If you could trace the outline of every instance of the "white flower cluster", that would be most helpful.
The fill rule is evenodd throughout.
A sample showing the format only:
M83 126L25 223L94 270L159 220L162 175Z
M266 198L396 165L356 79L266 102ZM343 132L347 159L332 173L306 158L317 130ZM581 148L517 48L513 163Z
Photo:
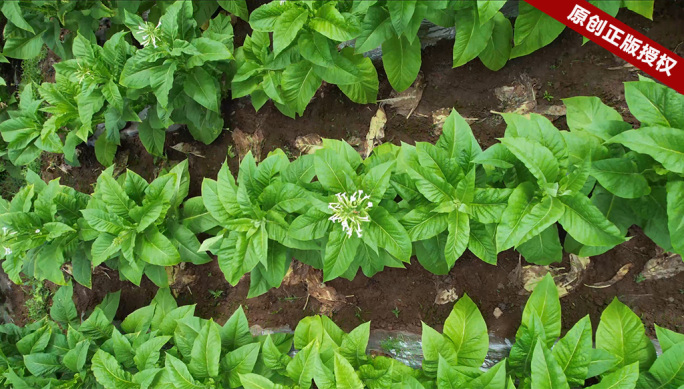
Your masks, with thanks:
M370 195L363 195L363 190L358 190L349 197L346 193L337 193L336 195L338 202L329 203L328 208L333 210L334 214L328 219L334 222L340 222L344 231L350 238L354 231L358 237L362 237L362 230L361 223L370 221L368 214L368 210L374 205L369 201Z
M161 31L158 29L161 25L161 19L155 28L151 23L145 23L142 25L138 26L138 31L142 34L141 37L142 41L140 42L143 46L147 46L151 44L155 49L157 46L157 41L159 38Z

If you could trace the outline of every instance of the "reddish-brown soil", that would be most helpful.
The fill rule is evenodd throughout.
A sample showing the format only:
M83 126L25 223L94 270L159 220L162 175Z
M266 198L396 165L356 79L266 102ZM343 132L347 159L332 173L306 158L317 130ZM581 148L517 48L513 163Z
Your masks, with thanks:
M581 95L599 96L604 102L618 109L631 121L624 99L623 82L637 79L637 73L627 68L609 70L625 63L591 42L582 47L580 35L567 30L555 42L529 56L513 60L500 72L489 71L477 60L457 69L451 69L451 41L424 50L422 71L427 84L420 104L411 118L407 119L387 108L386 142L436 141L430 114L437 109L455 107L464 117L479 118L471 127L484 148L503 135L505 127L501 120L489 111L503 109L493 90L498 87L511 84L525 74L533 80L539 106L558 104L562 98ZM501 336L514 336L527 296L519 294L520 286L509 284L508 275L518 267L518 254L509 250L499 255L499 266L489 266L468 253L461 258L448 276L434 276L414 261L407 269L388 269L369 279L360 274L354 281L339 279L328 284L347 297L347 304L334 315L335 321L346 330L370 319L374 328L419 331L421 320L440 329L452 305L435 305L437 289L454 288L460 297L466 292L479 306L491 330ZM595 289L582 286L562 300L564 327L568 328L587 314L596 325L603 309L616 296L641 316L651 333L654 323L682 332L684 326L684 274L665 280L636 283L635 276L656 253L655 245L634 227L630 232L632 239L606 254L593 258L583 283L591 284L611 279L624 264L633 263L632 272L609 288ZM292 120L280 114L272 104L267 104L257 114L246 99L224 103L224 115L230 128L252 133L260 128L265 135L264 153L279 147L297 154L294 141L297 136L312 133L331 138L365 137L370 120L377 109L376 105L359 105L352 103L334 86L325 86L317 94L302 117ZM194 281L179 291L180 303L197 303L197 313L204 317L213 317L222 324L238 305L245 307L250 323L264 327L293 326L303 317L317 312L318 302L308 298L305 286L283 287L253 299L247 299L248 276L233 288L225 280L214 262L200 267L188 266L184 274ZM184 131L167 136L167 155L170 160L181 160L186 156L169 148L180 142L190 143L207 158L190 155L191 195L199 195L202 177L215 177L233 141L227 130L210 146L196 142ZM623 10L619 18L679 54L683 54L681 27L684 17L681 1L656 3L655 23ZM157 288L145 281L140 288L112 279L115 274L95 274L93 291L77 286L78 309L85 311L97 304L108 291L123 290L118 316L122 318L136 308L148 304ZM81 167L61 171L59 160L50 160L44 173L46 179L61 177L63 183L89 193L102 167L96 162L92 148L81 148ZM125 142L119 150L129 152L128 167L147 178L153 177L159 164L142 147L136 138ZM16 289L12 299L17 308L16 320L21 323L26 316L21 303L27 297ZM381 98L389 97L390 89L380 66ZM228 163L235 174L238 158L230 158ZM504 313L497 320L493 313L497 307ZM562 129L565 121L561 118L555 122ZM541 97L545 95L554 97L548 101Z

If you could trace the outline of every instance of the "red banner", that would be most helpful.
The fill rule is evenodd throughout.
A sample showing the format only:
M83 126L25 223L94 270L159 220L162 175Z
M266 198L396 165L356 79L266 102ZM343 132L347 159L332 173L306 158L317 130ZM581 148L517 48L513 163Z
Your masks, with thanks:
M684 63L682 58L593 5L585 0L524 0L529 4L583 35L595 43L628 62L680 93L684 94Z

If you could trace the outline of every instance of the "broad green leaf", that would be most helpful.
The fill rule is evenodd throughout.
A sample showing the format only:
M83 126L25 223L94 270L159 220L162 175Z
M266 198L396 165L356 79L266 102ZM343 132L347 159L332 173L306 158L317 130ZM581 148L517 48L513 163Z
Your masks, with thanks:
M655 324L656 335L657 333L657 338L664 353L673 346L679 343L684 342L684 335L659 326Z
M650 340L645 334L643 325L639 317L626 306L615 298L611 303L602 313L601 318L596 334L596 347L609 352L619 359L618 368L630 365L635 362L639 362L640 370L647 370L653 363L656 356L654 347Z
M373 207L370 212L370 222L364 227L373 241L397 259L404 262L408 262L411 255L411 240L403 226L384 208L380 207Z
M348 235L339 228L334 228L330 234L325 250L324 265L324 281L329 281L342 275L347 270L354 260L355 255L359 244L361 243L360 239L355 236Z
M102 385L106 387L118 389L129 389L139 388L139 386L133 382L131 374L122 369L115 357L102 350L98 350L93 357L92 362L92 370L98 382Z
M356 368L366 363L368 359L366 352L366 347L367 349L370 333L370 322L366 322L358 326L344 337L340 349L337 351L343 356Z
M492 34L488 37L486 47L479 53L478 57L487 68L496 71L501 69L508 61L512 47L511 43L513 35L513 29L510 20L504 16L501 12L496 12L491 20L493 24ZM498 1L485 1L485 3L498 3Z
M639 368L638 363L635 363L625 366L614 372L603 377L600 383L587 387L593 389L634 389L639 378Z
M563 371L554 357L551 351L545 346L543 341L540 338L537 342L533 352L531 368L531 388L536 389L559 388L557 389L570 388Z
M677 173L684 174L684 130L682 129L657 126L655 127L643 127L639 129L626 131L610 139L607 143L619 143L637 152L649 155L662 164L665 168Z
M397 35L401 36L408 27L411 20L416 9L417 1L415 0L409 0L405 1L391 1L386 4L391 17L392 24ZM383 52L384 54L384 47Z
M565 230L575 239L581 243L591 246L601 246L616 245L626 241L619 229L602 214L600 210L593 205L589 199L580 193L569 196L561 196L560 199L565 206L565 211L560 218L559 221Z
M579 96L563 99L562 101L568 111L566 116L568 127L572 130L581 130L585 129L595 122L610 121L622 121L622 116L614 109L604 104L599 97Z
M23 13L18 2L8 1L2 4L2 12L9 22L22 29L32 33L36 33L33 28L26 20L22 14Z
M249 14L247 5L245 0L218 0L219 5L224 9L238 17L246 21L249 21Z
M337 10L334 3L327 3L320 7L316 13L315 17L308 23L310 27L319 33L334 41L343 42L352 39L358 35L359 29L358 23L354 17L347 18Z
M306 22L308 18L308 13L305 9L298 7L292 7L278 16L274 25L273 38L273 54L276 56L289 46L295 39L299 32Z
M222 347L228 350L233 350L243 346L252 342L252 336L249 330L249 324L241 305L231 316L228 321L227 320L220 332Z
M334 365L335 387L342 389L363 389L365 386L350 363L344 357L337 353L335 353L334 360Z
M354 54L353 49L348 47L341 50L341 55L355 68L359 70L358 81L351 83L337 86L351 101L361 104L375 103L377 98L378 93L379 83L377 71L371 59L362 55Z
M495 266L497 262L497 254L495 237L496 227L494 224L483 224L474 220L470 220L470 236L468 244L468 249L475 255L482 260Z
M638 81L625 83L625 99L627 103L631 114L639 120L643 126L658 126L679 128L684 130L684 97L683 95L664 85L652 82Z
M489 20L483 23L481 18L478 18L478 10L474 8L470 8L456 13L455 17L456 21L456 33L453 51L453 67L461 66L475 58L485 49L492 34L494 26L494 20Z
M650 188L646 179L643 175L639 173L636 163L629 159L623 157L621 158L612 158L596 161L592 163L591 175L596 178L599 183L610 192L622 198L636 198L644 196L650 193Z
M422 321L422 327L421 344L424 358L422 366L424 373L432 378L437 374L440 359L443 358L447 361L449 365L455 366L459 360L453 342L449 341L446 337L433 329Z
M277 389L276 384L269 380L269 379L257 374L250 373L246 374L240 374L239 377L241 382L245 389Z
M49 353L35 353L28 355L24 355L23 360L26 369L33 375L38 377L43 376L48 376L62 369L63 365L58 360L56 355ZM93 361L93 369L95 366L95 361Z
M406 229L409 236L412 241L415 242L432 238L447 229L448 222L448 218L447 214L434 212L431 212L431 207L424 207L418 206L410 211L402 218L401 222Z
M90 345L90 341L86 339L79 342L70 350L65 354L62 360L63 364L70 370L75 373L81 371L85 365L87 359L88 351Z
M560 242L558 230L556 224L554 223L540 233L534 236L528 240L516 247L516 250L520 252L526 261L539 265L548 265L555 262L561 262L563 254L563 248Z
M508 149L512 153L522 162L539 181L544 184L556 182L559 174L559 167L558 160L549 149L538 142L524 138L505 137L501 141Z
M154 368L160 357L160 350L171 338L171 336L161 336L157 337L154 337L148 340L137 347L135 351L134 361L139 371Z
M401 92L409 88L416 78L420 70L421 64L421 47L419 39L410 44L407 38L403 36L396 36L386 40L382 45L383 58L383 66L390 82L394 90ZM400 3L410 3L410 1L396 1L389 4Z
M321 78L315 74L312 64L307 61L301 61L290 65L283 71L281 79L281 84L286 102L292 106L296 112L302 115L306 107L320 86L322 82Z
M147 230L140 240L140 255L142 260L154 265L165 266L172 266L181 262L181 258L179 253L172 242L156 228L152 228Z
M208 109L215 112L219 112L219 96L220 98L219 88L214 77L210 75L207 71L200 67L198 67L189 72L186 77L183 86L184 92L199 104Z
M453 108L443 125L442 134L435 145L446 150L449 158L455 158L462 170L466 172L471 170L471 163L482 151L470 127L463 117Z
M565 375L568 383L572 386L583 386L588 373L588 367L591 361L592 339L592 332L591 323L589 317L585 316L573 326L571 330L553 347L553 355L558 364Z
M684 385L684 343L680 342L671 347L660 356L658 357L648 371L658 383L658 388L677 388Z
M653 11L654 1L648 0L649 1L629 0L623 0L622 4L630 10L647 18L652 20L653 15Z
M458 300L444 324L444 335L453 342L455 350L457 354L457 366L479 367L483 363L489 347L489 338L485 321L474 302L466 294Z
M69 324L76 320L78 316L75 305L72 300L73 296L73 285L70 285L60 287L53 297L52 301L52 305L50 309L50 317L55 321L64 324Z
M667 192L667 203L668 227L672 244L674 251L680 254L684 254L684 181L669 181L666 186Z
M535 312L541 320L545 335L545 343L547 347L552 345L560 334L561 326L561 310L558 292L553 279L549 273L537 285L528 300L524 309L522 319L522 323L530 323L532 319L532 312Z
M511 58L515 58L529 54L547 45L556 39L564 29L564 25L526 2L519 2L518 15L515 22L514 35L514 39L515 45L512 50L511 54Z
M177 387L185 389L203 389L207 386L199 383L194 379L185 363L167 352L165 358L165 368L169 375L171 380L174 384Z
M385 41L393 36L393 31L392 22L388 12L383 7L370 7L365 15L361 25L361 31L355 42L355 49L356 53L364 53L381 46Z
M240 375L252 372L259 356L260 346L259 342L245 345L227 353L222 363L229 373L228 375L230 387L236 388L241 386Z
M213 320L208 320L199 332L192 348L190 362L188 366L190 372L197 378L216 377L219 372L219 360L221 352L221 339L218 325L213 322Z
M449 266L452 267L457 260L458 260L465 250L467 248L470 235L470 222L469 217L466 213L456 210L448 215L447 225L448 229L448 235L445 248L445 257Z

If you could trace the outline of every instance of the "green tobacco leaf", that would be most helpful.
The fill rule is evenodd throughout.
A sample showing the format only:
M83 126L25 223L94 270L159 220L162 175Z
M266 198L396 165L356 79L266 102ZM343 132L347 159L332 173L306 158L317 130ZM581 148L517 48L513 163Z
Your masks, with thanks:
M218 376L219 370L219 360L221 352L221 339L218 325L213 322L213 320L209 320L204 325L198 334L192 347L190 362L188 366L189 371L197 378L214 377Z
M38 56L43 46L43 41L42 37L45 31L43 30L35 34L35 35L28 32L24 32L19 35L6 39L3 51L4 56L12 58L26 60L34 58Z
M63 365L58 360L56 355L48 353L34 353L23 357L24 364L29 372L33 375L38 377L43 376L48 376L62 369ZM93 362L93 369L95 366L95 362Z
M186 94L202 106L214 112L219 112L219 103L220 91L216 79L200 66L188 73L183 84L183 89Z
M495 266L497 262L497 254L495 237L496 227L494 224L483 224L474 220L470 220L470 236L468 244L468 249L475 255L482 260Z
M421 344L424 357L423 366L423 370L427 376L435 376L439 368L439 362L442 358L446 360L448 364L454 366L457 362L457 354L453 342L449 341L446 337L433 329L423 322L422 325L422 331Z
M505 0L477 0L477 11L479 19L479 24L483 24L489 20L495 17L506 2Z
M352 366L344 357L337 353L334 354L334 365L335 387L342 389L362 389L365 387Z
M684 96L671 89L664 85L645 81L625 82L625 99L627 103L631 114L639 120L643 126L657 126L672 127L684 129L684 101Z
M171 382L184 389L202 389L207 387L201 384L196 381L188 370L188 366L180 360L167 352L165 359L165 369L169 376Z
M219 5L224 9L245 21L249 21L249 14L247 5L245 0L218 0Z
M379 84L377 71L370 58L360 55L356 55L351 48L347 47L342 50L341 54L360 72L359 75L360 80L353 83L338 86L343 93L352 101L361 104L375 103L377 99Z
M469 217L466 213L456 210L450 213L447 220L448 234L445 249L445 257L449 266L451 268L467 248L470 234L470 222Z
M561 310L558 292L553 279L548 273L539 284L535 288L527 302L523 312L522 323L531 323L532 312L535 312L539 317L543 326L545 335L545 344L551 347L560 334L561 326Z
M358 326L343 338L342 344L338 352L352 364L356 368L366 363L368 359L366 352L366 347L367 349L370 333L370 322L367 322Z
M684 343L678 343L670 348L657 358L649 370L649 372L658 383L658 388L677 388L684 385L684 357Z
M386 4L389 11L394 29L397 35L402 35L405 29L407 29L415 11L417 2L416 0L409 0L405 1L392 1ZM383 52L384 54L384 47Z
M416 207L405 215L401 221L410 237L413 242L429 239L439 234L447 229L448 221L448 214L432 212L429 207Z
M92 370L98 382L103 386L120 389L129 389L139 388L139 386L133 382L131 374L125 371L120 365L114 356L102 350L98 350L93 357L92 362Z
M631 160L624 158L609 158L592 163L591 175L596 178L599 183L610 192L622 198L637 198L650 194L650 188L646 179L643 175L638 172L637 165Z
M466 172L471 170L473 161L482 151L470 127L463 117L456 111L456 110L452 110L443 125L443 132L435 145L446 150L449 158L455 158L462 170Z
M478 11L474 8L456 13L456 33L453 51L453 67L461 66L475 58L485 49L492 34L494 26L494 21L490 20L483 23L478 18Z
M556 182L559 172L559 165L558 160L550 150L539 142L525 138L520 138L506 137L500 140L508 149L512 153L522 162L539 181L544 184Z
M559 233L556 224L554 223L540 233L516 247L516 250L519 251L526 261L539 265L545 266L555 262L561 262L563 254L563 248L560 243Z
M622 121L622 116L614 109L604 104L599 97L579 96L569 98L561 99L567 110L567 121L568 127L572 130L581 130L585 129L595 122L599 121Z
M66 325L71 323L78 318L78 314L75 305L72 300L73 294L73 285L61 286L54 295L52 300L53 302L50 311L50 317L55 321Z
M181 258L179 253L172 242L156 228L152 228L147 230L140 240L140 255L143 260L154 265L165 266L172 266L181 262Z
M479 53L478 57L487 68L496 71L504 67L509 58L512 48L511 43L513 35L513 28L509 19L504 16L501 12L497 12L492 19L494 25L491 34L488 38L485 48ZM497 1L487 1L484 3L497 3Z
M281 79L281 84L287 104L291 105L298 114L302 115L306 107L320 86L322 82L321 78L315 74L312 64L307 61L301 61L290 65L284 70Z
M590 389L634 389L639 378L639 367L637 362L624 367L610 374L604 376L599 384L589 386Z
M564 29L564 25L526 2L522 1L519 3L518 16L515 21L514 36L515 45L512 50L511 54L511 58L515 58L529 54L547 45L557 38Z
M371 221L367 224L368 233L372 240L377 243L378 247L382 247L390 254L400 261L409 262L411 254L411 240L403 226L385 209L381 207L373 207L370 213L370 217Z
M647 18L652 20L653 15L653 11L654 1L650 0L645 1L633 0L623 0L622 4L630 10Z
M568 383L561 367L558 363L549 349L545 346L543 340L539 339L536 344L533 353L531 365L531 389L564 388L570 389Z
M356 236L350 237L340 228L334 228L330 234L328 242L325 249L324 266L324 281L329 281L342 275L350 266L354 259L358 246L362 242Z
M567 379L567 382L572 386L583 386L588 373L588 368L591 361L592 339L592 328L589 316L585 316L573 326L573 327L553 348L553 355Z
M561 196L560 199L565 206L565 211L560 218L559 221L565 230L575 239L581 243L591 246L608 246L620 244L625 241L623 235L617 227L605 217L597 207L591 203L589 199L580 193L569 196Z
M608 307L603 311L599 325L596 334L596 348L605 350L617 357L619 361L616 367L623 367L639 361L640 370L648 369L653 363L656 357L654 346L645 334L644 327L639 317L626 306L615 298Z
M249 373L247 374L240 374L239 377L241 382L245 389L277 389L276 384L264 377L257 374Z
M684 335L659 326L655 324L656 335L657 333L657 338L664 353L673 346L680 343L684 342Z
M227 353L224 359L223 364L228 371L228 375L230 387L236 388L241 386L240 375L252 372L259 356L260 347L260 343L251 343L243 346Z
M8 1L2 4L2 12L7 19L9 21L16 26L31 33L35 33L33 28L26 20L22 15L22 11L20 7L18 2Z
M381 46L386 40L391 38L394 34L392 23L389 13L383 7L370 7L364 17L361 27L361 31L355 42L355 53L364 53Z
M345 18L336 8L334 3L329 3L322 6L317 12L315 17L310 21L309 26L321 34L334 41L342 42L353 39L357 35L359 30L358 23L354 18Z
M665 168L677 173L684 174L684 130L681 129L657 126L658 127L643 127L637 130L632 130L626 131L610 139L607 143L619 143L631 149L640 153L649 155L662 164Z
M407 38L403 36L395 36L387 40L382 44L383 60L383 67L394 90L401 92L409 88L416 78L420 70L421 64L421 45L419 39L410 44ZM389 3L408 3L408 1L400 1Z
M444 335L453 342L457 355L458 366L480 367L483 363L489 347L489 338L485 321L475 303L466 295L463 295L454 306L451 313L444 323Z
M308 13L305 9L298 7L292 7L277 17L274 27L273 36L273 52L276 57L279 54L293 42L297 36L299 32L306 22L308 18Z

